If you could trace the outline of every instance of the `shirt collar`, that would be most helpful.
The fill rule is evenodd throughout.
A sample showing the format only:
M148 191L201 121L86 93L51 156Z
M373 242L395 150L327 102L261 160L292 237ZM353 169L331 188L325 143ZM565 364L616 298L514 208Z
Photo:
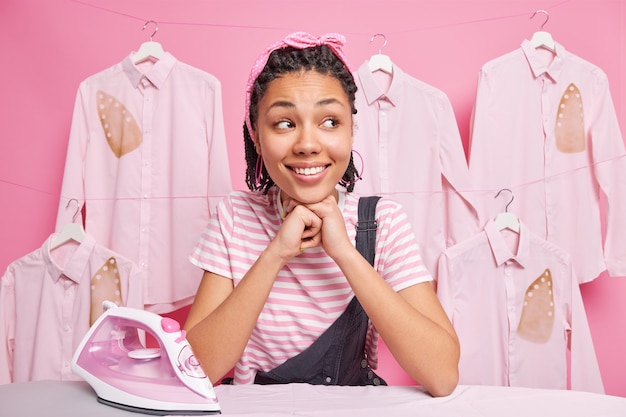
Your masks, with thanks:
M177 61L173 55L167 52L157 61L144 74L137 66L133 64L132 59L134 52L131 52L122 62L122 67L131 84L135 88L137 88L142 78L144 77L153 84L156 88L161 89L168 77Z
M529 243L528 230L524 224L520 221L519 242L517 254L513 253L493 220L491 218L487 223L484 229L497 266L501 266L506 261L512 260L518 263L521 267L525 267L528 263L529 259Z
M57 282L59 278L63 275L78 284L82 281L83 275L95 246L95 240L91 235L86 233L83 240L68 259L64 267L58 265L51 256L51 244L57 235L53 233L44 243L42 247L43 258L53 281ZM62 247L57 250L63 250Z
M404 72L393 63L393 73L390 87L388 93L381 90L370 70L366 60L358 69L356 74L360 81L362 90L369 106L377 100L387 98L392 105L396 106L399 104L401 97L401 80L404 78Z
M545 60L536 49L532 45L529 40L525 39L522 43L521 48L532 71L535 78L536 78L545 73L553 80L557 83L562 70L564 57L566 54L565 48L559 43L555 42L555 55L553 60L550 65L546 65Z

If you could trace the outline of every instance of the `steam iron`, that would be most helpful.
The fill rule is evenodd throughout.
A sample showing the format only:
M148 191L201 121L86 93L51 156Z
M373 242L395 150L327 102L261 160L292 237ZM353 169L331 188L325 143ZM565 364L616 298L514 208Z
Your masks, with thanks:
M194 415L221 414L221 410L211 382L202 369L177 321L145 310L117 306L113 303L104 301L104 312L91 327L74 354L71 365L71 370L89 383L98 396L98 402L129 411L155 415ZM143 342L149 333L159 343L159 347L147 348Z

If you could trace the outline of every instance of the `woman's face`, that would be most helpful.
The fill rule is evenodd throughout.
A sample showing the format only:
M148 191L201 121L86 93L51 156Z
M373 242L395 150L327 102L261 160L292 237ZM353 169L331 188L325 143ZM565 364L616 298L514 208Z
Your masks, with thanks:
M283 201L288 197L303 203L319 202L329 195L336 193L335 187L345 172L349 163L353 139L352 132L352 114L349 99L337 78L311 70L283 75L270 82L265 94L259 102L256 126L256 150L262 157L266 168L271 178L282 191Z

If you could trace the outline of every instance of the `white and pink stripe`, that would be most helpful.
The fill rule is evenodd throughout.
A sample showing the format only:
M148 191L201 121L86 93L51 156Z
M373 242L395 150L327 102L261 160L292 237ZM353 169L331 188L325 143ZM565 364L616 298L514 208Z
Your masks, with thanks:
M248 344L235 370L235 383L252 383L257 370L268 371L307 348L346 308L353 295L350 285L332 259L320 247L304 251L289 262L279 273ZM238 191L233 193L219 205L190 258L192 263L206 270L233 279L236 286L276 234L282 222L279 210L279 191L274 188L265 196L255 193ZM375 269L396 291L432 279L422 262L414 235L405 213L397 203L383 198L378 203L376 214L378 224ZM351 240L355 240L358 203L358 197L340 192L340 204ZM372 326L368 335L367 351L371 367L376 368L378 335Z

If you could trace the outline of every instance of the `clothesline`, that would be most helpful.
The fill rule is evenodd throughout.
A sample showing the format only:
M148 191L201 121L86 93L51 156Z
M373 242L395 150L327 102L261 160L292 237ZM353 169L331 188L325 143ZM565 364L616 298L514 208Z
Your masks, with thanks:
M597 162L588 165L524 183L520 184L507 185L506 188L517 190L547 181L553 180L582 170L591 169L598 165L612 162L626 157L625 154L620 156ZM143 196L114 198L109 197L97 198L89 198L85 201L129 201L146 200L150 201L159 200L190 199L220 198L226 196L206 194L205 195L158 196L148 197ZM500 190L488 189L470 189L450 191L436 190L411 191L409 192L396 191L389 193L380 192L376 194L383 196L402 195L433 195L456 192L473 195L484 194L491 194ZM6 184L44 194L52 196L57 196L68 199L76 197L61 196L57 193L52 192L40 189L36 187L4 179L0 179L0 183ZM358 182L356 186L358 192Z
M403 34L444 28L462 26L491 21L505 20L520 17L531 16L536 10L534 9L527 12L476 19L442 24L387 31L385 35L396 34ZM244 25L213 23L182 22L174 21L163 21L159 20L158 24L163 25L202 26L240 29L267 30L279 30L292 31L301 30L301 27L279 27L256 25ZM68 0L74 3L93 8L109 13L126 17L143 22L153 19L152 17L141 17L100 6L80 0ZM573 0L565 0L550 6L544 7L543 10L550 10L559 7L572 1ZM371 38L372 32L356 32L344 31L343 35L363 35Z

